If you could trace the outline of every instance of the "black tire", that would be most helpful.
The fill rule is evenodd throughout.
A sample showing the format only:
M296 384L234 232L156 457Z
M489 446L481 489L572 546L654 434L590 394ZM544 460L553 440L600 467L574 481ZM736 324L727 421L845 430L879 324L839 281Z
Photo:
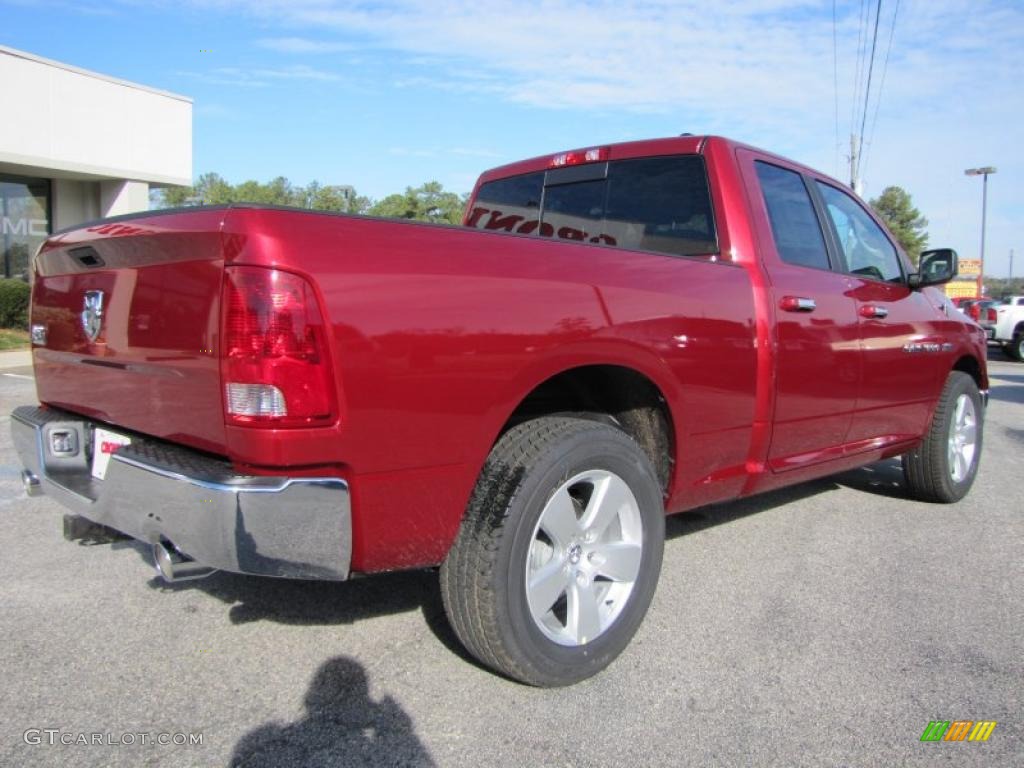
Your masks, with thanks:
M903 473L911 496L922 501L948 503L959 501L968 493L975 479L979 465L983 441L984 412L978 387L971 375L954 370L949 375L935 410L929 430L919 446L902 457ZM973 408L975 427L974 449L968 467L956 474L949 455L950 440L956 425L957 404L961 397L966 397Z
M1017 333L1010 344L1004 347L1005 350L1010 357L1018 361L1024 362L1024 333Z
M593 420L562 417L542 417L517 425L500 439L488 457L471 498L458 535L440 571L441 594L451 626L467 650L483 664L518 681L543 688L577 683L601 671L623 651L640 625L654 595L661 566L664 542L664 510L661 488L651 463L633 439L617 428ZM531 612L527 595L527 572L533 561L542 512L558 492L572 493L566 484L585 473L615 477L627 486L638 509L629 513L641 526L639 570L626 597L607 627L579 645L564 645L549 638ZM570 565L567 551L552 543L552 563L558 551L566 574L579 565ZM568 575L569 583L558 601L567 600L574 578ZM583 501L573 503L576 516L580 518ZM592 585L605 583L595 574ZM612 603L597 602L600 611ZM578 549L573 555L581 562Z

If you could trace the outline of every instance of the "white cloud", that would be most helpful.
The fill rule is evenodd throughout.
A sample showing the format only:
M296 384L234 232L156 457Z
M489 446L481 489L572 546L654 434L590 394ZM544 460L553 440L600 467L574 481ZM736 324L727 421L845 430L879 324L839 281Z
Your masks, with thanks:
M254 70L253 74L257 77L262 77L272 79L285 80L336 81L342 79L339 74L318 69L305 65L293 65L279 68L263 68Z
M545 108L631 110L673 112L688 110L726 118L761 110L756 122L786 126L804 120L808 112L832 119L832 9L811 0L752 0L717 4L712 10L706 3L561 0L512 4L464 0L432 5L412 0L384 0L375 4L306 0L257 0L236 6L294 28L315 28L323 36L333 31L347 40L362 39L366 45L422 58L424 75L400 84L497 95L515 102ZM950 84L962 86L973 78L973 60L1002 48L1016 64L1022 60L1017 48L1024 16L1017 8L998 8L985 3L904 1L898 19L896 42L885 88L925 103L948 92ZM859 11L858 3L840 3L840 88L851 91ZM271 39L277 50L304 52L350 48L354 44L288 37ZM977 83L980 91L990 91L996 83ZM843 104L849 104L852 93L842 93Z
M864 94L854 94L861 1L839 0L837 25L839 129L836 137L832 4L815 0L735 0L714 4L692 0L525 0L514 4L485 0L422 3L418 0L204 0L275 23L274 27L317 36L273 38L273 50L311 54L354 46L404 63L390 81L398 87L436 90L511 103L538 110L564 110L593 115L610 112L652 116L650 123L701 133L720 133L758 144L843 177L853 114ZM961 175L970 165L995 164L1001 169L990 185L990 249L1024 249L1011 222L1022 215L1016 201L1024 197L1024 158L1016 135L1024 118L1024 90L1018 81L1024 69L1024 5L993 0L901 0L875 131L873 100L868 109L864 174L868 196L893 182L903 184L932 223L933 243L955 245L968 255L976 249L979 190ZM882 86L882 60L895 1L884 0L873 94ZM595 121L594 140L606 140ZM264 82L282 78L261 72ZM563 144L553 135L553 151Z
M331 82L341 80L341 76L336 73L321 70L305 65L293 65L279 68L260 68L220 67L201 72L191 71L183 71L178 74L209 84L240 88L261 88L269 86L273 81L296 80Z
M501 153L488 149L465 147L455 147L448 150L451 154L462 156L497 159L504 157Z
M284 53L303 54L313 54L352 51L354 46L346 43L316 40L300 37L276 37L274 38L264 38L256 41L258 46L266 49Z
M396 146L388 149L388 153L394 156L405 157L432 158L447 155L451 155L463 157L486 158L490 159L503 158L502 154L488 149L468 147L433 148Z
M437 153L432 150L428 150L420 148L398 147L391 147L387 152L391 155L399 157L410 157L429 158L436 157Z
M190 71L178 71L176 74L204 83L232 88L259 88L266 87L268 83L254 77L251 71L230 67L221 67L202 72Z

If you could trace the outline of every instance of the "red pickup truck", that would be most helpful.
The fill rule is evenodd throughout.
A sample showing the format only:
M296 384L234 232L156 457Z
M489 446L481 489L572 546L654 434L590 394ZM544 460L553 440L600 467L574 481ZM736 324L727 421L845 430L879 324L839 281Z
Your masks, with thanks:
M955 252L928 251L916 271L877 217L841 184L804 166L722 138L685 136L564 152L491 170L479 178L461 228L246 205L155 212L101 222L51 236L36 258L31 320L39 407L18 408L10 421L29 493L45 492L81 517L149 543L164 578L199 577L215 569L268 576L343 580L354 574L439 566L444 604L456 633L474 657L512 678L542 686L570 684L603 669L629 642L650 604L662 563L664 515L772 489L902 455L909 497L951 503L967 494L979 465L987 377L984 336L933 287L956 275Z

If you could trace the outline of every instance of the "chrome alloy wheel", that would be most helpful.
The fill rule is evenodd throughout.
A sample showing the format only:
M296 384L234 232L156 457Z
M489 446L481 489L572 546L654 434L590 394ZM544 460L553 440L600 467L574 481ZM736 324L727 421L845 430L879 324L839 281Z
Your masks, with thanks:
M618 476L606 470L589 470L576 475L560 485L545 505L532 535L526 571L526 592L529 611L536 625L547 638L562 646L581 646L593 641L613 624L629 600L640 572L644 533L638 503L628 485Z
M973 401L965 392L958 397L950 427L948 442L948 464L952 480L958 483L962 482L968 475L975 459L977 438L977 416Z

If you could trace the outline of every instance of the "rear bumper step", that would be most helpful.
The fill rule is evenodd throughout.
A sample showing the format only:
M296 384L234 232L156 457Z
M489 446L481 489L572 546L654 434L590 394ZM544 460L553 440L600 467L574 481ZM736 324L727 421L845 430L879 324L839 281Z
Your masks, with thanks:
M24 482L27 491L48 495L76 514L152 545L168 545L197 571L202 567L256 575L327 580L348 579L351 556L351 513L348 483L336 477L300 478L241 475L234 472L230 464L178 445L142 438L113 452L104 481L91 477L88 454L93 424L72 413L28 406L16 409L11 416L12 439L25 469ZM80 456L54 455L47 439L48 429L58 425L61 432L73 431L79 439Z

